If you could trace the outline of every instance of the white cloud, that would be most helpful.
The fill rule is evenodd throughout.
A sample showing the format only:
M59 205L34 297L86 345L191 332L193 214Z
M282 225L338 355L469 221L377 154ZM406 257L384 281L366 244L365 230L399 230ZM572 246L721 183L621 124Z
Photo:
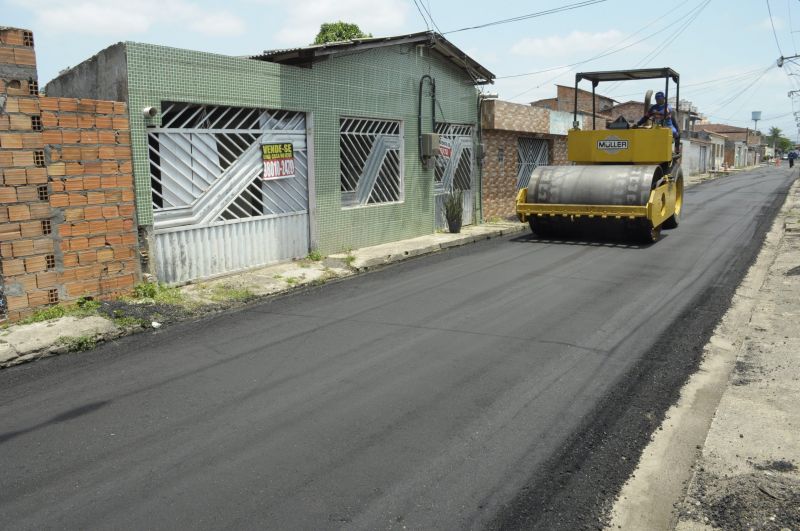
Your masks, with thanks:
M623 34L616 30L610 30L605 32L593 33L574 31L564 36L553 36L541 38L524 38L513 45L510 52L516 55L534 57L546 57L569 56L573 54L589 52L599 52L620 42L623 38Z
M59 0L12 0L15 4L33 12L43 29L55 32L121 36L146 32L156 25L172 25L188 28L192 31L215 35L238 35L244 32L245 26L244 20L233 14L223 10L207 10L195 3L185 0L130 0L126 2L109 2L102 0L85 0L81 1Z
M379 36L393 35L403 30L409 10L408 0L304 0L302 9L288 9L284 16L282 27L275 33L275 39L283 45L290 46L303 46L312 42L322 23L341 21L357 24L363 32ZM286 6L284 1L262 0L261 3L279 6Z
M774 16L771 21L769 17L767 17L758 22L754 27L759 30L772 31L773 23L776 31L784 29L787 27L783 20Z

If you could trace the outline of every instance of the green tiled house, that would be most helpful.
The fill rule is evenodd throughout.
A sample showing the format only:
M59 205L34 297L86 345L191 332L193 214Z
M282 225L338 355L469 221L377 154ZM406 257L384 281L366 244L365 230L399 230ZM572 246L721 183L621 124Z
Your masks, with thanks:
M476 155L479 85L491 82L494 75L435 32L424 32L400 37L374 38L271 52L248 58L226 56L138 43L118 43L53 80L46 87L47 95L127 101L130 112L138 219L142 244L148 246L149 267L162 282L181 282L217 275L302 256L314 248L326 254L428 234L444 226L440 205L445 193L460 189L465 201L465 224L480 219L480 170ZM422 135L435 130L440 140L439 148ZM420 149L424 144L432 156L423 160Z

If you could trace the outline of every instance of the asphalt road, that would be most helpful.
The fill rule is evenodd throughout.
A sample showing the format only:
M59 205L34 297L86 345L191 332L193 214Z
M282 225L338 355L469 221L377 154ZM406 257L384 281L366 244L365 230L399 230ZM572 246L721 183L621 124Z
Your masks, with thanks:
M220 316L131 337L88 353L65 356L0 372L0 521L5 529L224 529L384 529L541 528L594 526L686 375L696 364L697 353L760 246L764 234L793 177L787 169L762 169L702 184L687 191L684 222L653 246L631 246L616 242L544 242L527 235L489 241L419 259Z

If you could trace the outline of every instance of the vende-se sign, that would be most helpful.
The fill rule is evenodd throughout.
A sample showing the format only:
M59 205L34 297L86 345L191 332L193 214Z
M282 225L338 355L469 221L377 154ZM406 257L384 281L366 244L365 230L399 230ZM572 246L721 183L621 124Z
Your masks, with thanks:
M295 173L293 147L293 143L277 143L275 144L262 144L261 146L264 169L261 179L269 179L285 177L294 177Z

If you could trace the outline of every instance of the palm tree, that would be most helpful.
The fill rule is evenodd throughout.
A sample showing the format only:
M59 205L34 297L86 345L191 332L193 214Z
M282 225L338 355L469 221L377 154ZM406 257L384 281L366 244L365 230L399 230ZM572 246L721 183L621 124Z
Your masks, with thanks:
M767 139L774 147L777 141L782 135L782 130L777 127L771 127L768 134Z

